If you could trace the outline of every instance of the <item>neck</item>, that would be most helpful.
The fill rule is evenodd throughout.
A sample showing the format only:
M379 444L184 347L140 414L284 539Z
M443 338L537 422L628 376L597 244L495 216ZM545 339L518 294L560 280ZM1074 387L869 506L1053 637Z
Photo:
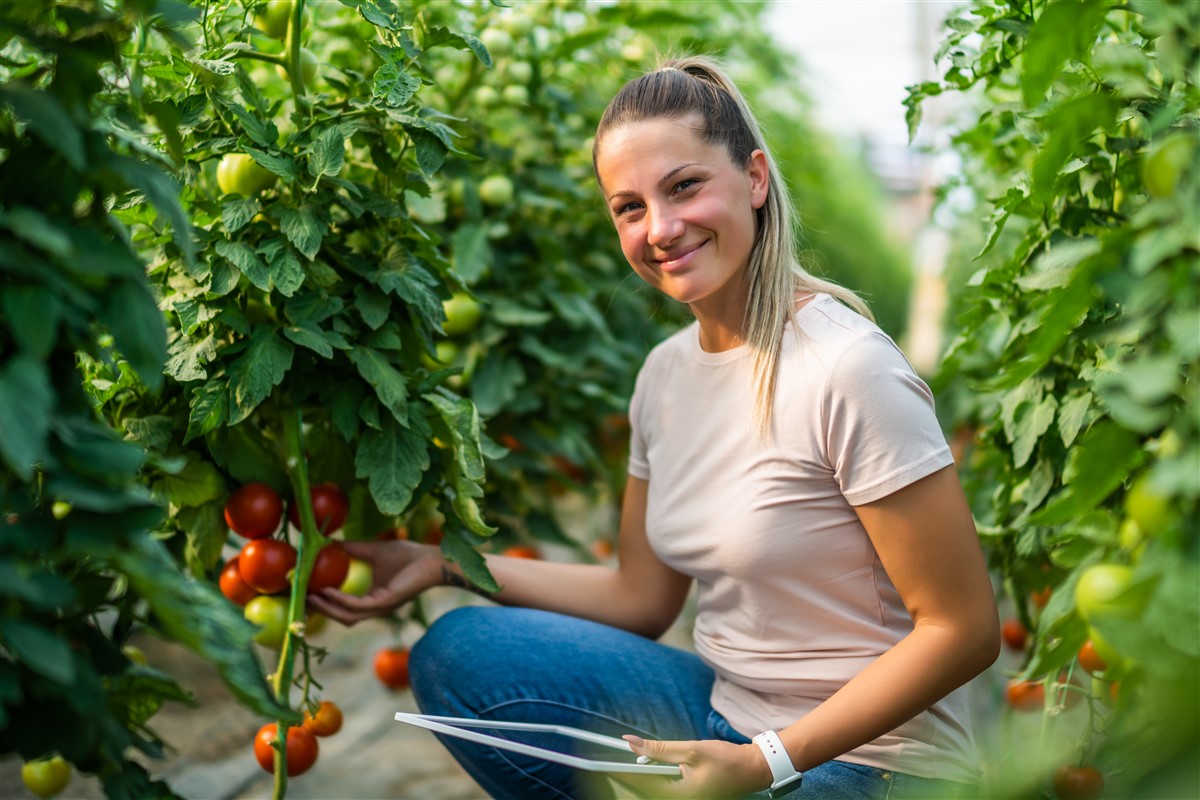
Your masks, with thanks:
M700 327L699 339L702 349L708 352L720 352L732 349L745 343L746 293L744 286L739 291L725 292L688 304Z

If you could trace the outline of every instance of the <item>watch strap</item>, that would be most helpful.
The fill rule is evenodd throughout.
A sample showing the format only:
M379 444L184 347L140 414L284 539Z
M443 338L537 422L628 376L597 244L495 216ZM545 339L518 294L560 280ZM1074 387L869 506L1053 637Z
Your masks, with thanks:
M787 784L797 783L802 774L795 769L794 765L779 735L774 730L767 730L754 737L752 741L759 747L765 757L772 775L772 790Z

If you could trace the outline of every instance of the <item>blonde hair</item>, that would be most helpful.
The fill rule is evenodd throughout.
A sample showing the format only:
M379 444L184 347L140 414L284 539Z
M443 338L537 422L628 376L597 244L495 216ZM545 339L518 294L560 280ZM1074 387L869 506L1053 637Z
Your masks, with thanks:
M599 123L593 146L593 168L599 181L596 159L606 133L631 123L656 119L676 119L695 116L701 121L699 132L706 143L723 145L736 167L747 169L754 151L761 150L766 156L769 171L767 200L756 212L756 235L746 271L748 291L743 337L754 353L753 374L755 421L758 434L765 438L771 429L773 397L786 321L794 320L797 292L823 292L831 295L871 321L875 319L867 304L853 292L832 282L813 276L801 264L797 255L797 231L799 223L792 201L756 120L738 89L715 60L701 55L667 60L654 71L629 81L610 102Z

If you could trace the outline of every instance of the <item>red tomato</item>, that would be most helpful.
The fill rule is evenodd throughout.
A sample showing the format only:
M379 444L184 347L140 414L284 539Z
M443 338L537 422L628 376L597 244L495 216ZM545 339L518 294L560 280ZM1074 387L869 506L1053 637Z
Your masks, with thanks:
M421 541L427 544L436 545L440 545L443 537L443 531L441 523L435 521L430 523L425 530Z
M227 524L233 531L246 538L255 539L269 536L278 528L283 512L282 500L272 487L262 483L249 483L236 490L229 498L224 509L224 514Z
M349 505L347 496L335 483L326 483L311 487L311 495L317 530L328 536L342 527L348 517ZM294 527L300 528L299 504L293 500L288 511L288 519Z
M350 557L341 543L335 541L325 545L318 554L309 580L308 591L313 592L326 588L340 588L348 573L350 564Z
M1045 689L1043 683L1036 681L1020 681L1016 679L1009 681L1006 692L1009 705L1019 711L1031 711L1043 709L1045 700Z
M273 539L251 540L245 545L237 558L239 565L239 571L244 582L264 594L273 594L284 591L290 584L288 574L296 565L297 555L295 549L288 543Z
M310 709L305 709L303 727L318 737L330 736L338 732L343 724L343 714L341 710L334 702L327 700L322 700L315 712Z
M256 590L245 582L241 576L238 557L234 557L222 568L219 578L219 586L224 596L236 605L244 607L247 603L259 594Z
M1002 624L1001 629L1002 639L1007 646L1018 651L1024 650L1028 637L1028 632L1022 623L1016 619L1011 618L1005 620Z
M287 776L294 776L302 774L312 767L317 758L319 749L317 740L313 733L302 727L294 726L288 728L286 738ZM254 740L255 755L260 766L269 773L273 773L276 751L273 744L277 739L277 723L268 723L260 728Z
M386 686L391 689L403 689L409 686L409 672L408 668L409 652L406 648L397 646L384 648L377 652L374 659L374 668L377 678Z
M1107 668L1107 663L1098 655L1093 641L1089 638L1081 647L1078 652L1078 659L1081 667L1091 674L1103 673Z
M506 548L502 553L502 555L510 557L536 560L541 558L540 552L534 547L526 545L516 545Z
M1101 796L1104 785L1103 777L1097 769L1091 766L1077 766L1065 764L1056 769L1053 779L1053 786L1056 796L1064 800L1092 800Z
M1039 608L1044 608L1048 603L1052 593L1052 587L1048 586L1031 593L1031 601Z

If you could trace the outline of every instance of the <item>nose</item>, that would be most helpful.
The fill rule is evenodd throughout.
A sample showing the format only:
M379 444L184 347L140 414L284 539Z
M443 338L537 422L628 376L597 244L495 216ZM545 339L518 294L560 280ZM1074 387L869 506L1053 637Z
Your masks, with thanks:
M681 237L684 231L684 223L678 216L674 214L669 206L659 205L647 208L647 243L656 248L665 248Z

